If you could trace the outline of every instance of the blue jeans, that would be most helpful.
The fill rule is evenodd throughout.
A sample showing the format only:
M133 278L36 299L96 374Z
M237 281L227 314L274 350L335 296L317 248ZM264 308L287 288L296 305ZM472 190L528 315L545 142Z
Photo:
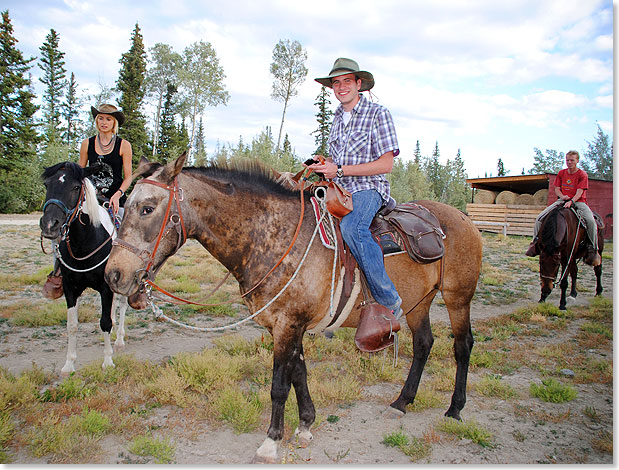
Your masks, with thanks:
M374 217L382 205L382 198L376 190L365 190L352 193L353 211L342 218L340 225L343 238L366 277L372 295L377 302L386 307L397 312L402 302L393 283L388 276L385 269L382 250L372 237L369 228Z

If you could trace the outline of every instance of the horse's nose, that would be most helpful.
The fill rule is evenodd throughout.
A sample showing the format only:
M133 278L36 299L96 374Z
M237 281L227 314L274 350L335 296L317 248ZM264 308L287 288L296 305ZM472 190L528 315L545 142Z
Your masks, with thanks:
M105 280L112 290L117 284L121 278L121 274L118 269L109 269L111 270L106 269L104 277L105 277Z
M44 236L50 238L55 238L54 234L55 235L59 233L60 227L60 221L54 218L48 219L41 217L39 224L41 230Z

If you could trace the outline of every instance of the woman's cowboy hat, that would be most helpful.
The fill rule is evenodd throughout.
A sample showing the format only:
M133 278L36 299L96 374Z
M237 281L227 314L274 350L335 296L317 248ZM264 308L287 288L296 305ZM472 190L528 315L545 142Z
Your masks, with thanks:
M374 79L372 74L366 71L359 70L359 67L357 62L351 59L345 58L338 58L335 62L329 75L323 78L317 78L314 80L326 87L332 88L331 82L332 78L343 75L353 73L361 79L362 83L359 91L366 91L371 89L374 85Z
M120 110L113 105L109 104L101 104L98 110L95 106L91 106L91 114L95 120L98 114L107 114L113 116L118 122L119 127L125 122L125 117L121 110Z

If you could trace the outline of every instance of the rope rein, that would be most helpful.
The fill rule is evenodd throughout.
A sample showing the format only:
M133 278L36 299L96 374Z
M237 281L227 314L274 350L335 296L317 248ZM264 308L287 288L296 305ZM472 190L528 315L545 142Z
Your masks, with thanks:
M248 321L253 319L265 310L287 290L294 280L299 272L305 261L319 229L319 224L317 223L304 254L300 262L292 276L278 293L268 302L261 308L247 317L232 324L216 327L199 327L188 325L173 319L164 314L160 308L153 302L150 285L146 288L148 301L157 320L162 319L178 326L195 331L206 332L216 332L234 328ZM323 214L321 221L326 216Z

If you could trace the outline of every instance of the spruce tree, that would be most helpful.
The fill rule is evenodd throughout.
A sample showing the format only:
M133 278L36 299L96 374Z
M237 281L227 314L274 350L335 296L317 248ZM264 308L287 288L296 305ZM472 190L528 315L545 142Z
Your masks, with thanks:
M318 113L315 115L318 122L318 128L311 133L315 135L315 142L317 146L316 150L313 154L317 155L322 155L325 157L329 157L329 150L328 141L332 119L334 113L330 107L329 93L326 87L322 86L314 104L318 107Z
M2 11L2 24L0 24L0 182L0 212L25 212L33 210L39 203L44 191L38 178L40 171L36 157L36 146L39 140L34 116L37 110L29 76L30 64L35 58L25 59L17 46L17 40L13 34L13 28L7 11Z
M142 156L148 155L148 138L146 132L146 121L141 109L145 91L144 83L146 71L146 54L139 26L137 22L131 38L131 46L128 52L124 53L120 60L121 68L116 88L121 94L119 104L125 116L126 120L119 133L132 144L133 154L133 163L135 167Z
M78 86L73 72L71 74L66 92L65 100L62 106L62 114L66 123L66 130L62 137L69 148L69 152L73 159L78 156L80 139L84 133L84 125L79 116L80 110L83 102L78 93Z
M613 180L613 146L609 139L609 136L604 133L598 123L596 136L593 142L587 142L588 146L587 150L583 154L580 162L582 167L589 175L589 177L611 181Z
M43 76L39 79L45 86L45 91L42 98L43 106L44 137L47 143L55 143L60 141L63 130L61 127L61 121L62 99L67 84L64 57L65 54L59 50L59 36L55 30L51 29L49 34L46 36L46 40L39 49L41 53L39 66L43 72Z

